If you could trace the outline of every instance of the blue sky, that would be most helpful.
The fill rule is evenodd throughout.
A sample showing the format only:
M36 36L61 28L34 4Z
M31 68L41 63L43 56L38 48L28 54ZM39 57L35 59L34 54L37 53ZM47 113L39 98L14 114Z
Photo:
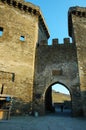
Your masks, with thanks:
M51 44L53 38L58 38L60 43L63 43L63 38L68 37L68 15L67 17L69 7L74 6L79 6L86 7L86 0L26 0L24 1L30 2L36 5L40 6L40 8L44 17L50 33L50 38L48 43Z
M54 38L58 38L59 39L59 43L63 43L63 38L68 37L69 37L68 34L68 11L69 7L73 6L77 6L86 7L86 0L26 0L24 1L30 2L40 7L41 10L44 17L50 33L50 38L48 42L48 44L51 44L52 43L52 39ZM60 85L55 85L54 84L53 89L58 91L61 92L69 94L68 90L63 87Z

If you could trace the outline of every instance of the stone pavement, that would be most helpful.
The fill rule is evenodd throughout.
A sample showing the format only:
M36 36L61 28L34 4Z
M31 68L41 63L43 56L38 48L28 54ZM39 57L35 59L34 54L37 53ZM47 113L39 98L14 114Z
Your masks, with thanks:
M0 130L86 130L86 118L75 118L67 116L64 116L51 114L49 115L48 115L40 117L27 116L17 117L11 117L11 119L9 120L0 120Z

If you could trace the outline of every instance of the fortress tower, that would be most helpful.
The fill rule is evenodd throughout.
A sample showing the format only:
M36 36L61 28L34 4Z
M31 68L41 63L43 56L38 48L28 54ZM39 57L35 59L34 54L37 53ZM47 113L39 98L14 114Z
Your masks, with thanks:
M52 94L51 85L58 83L62 84L69 90L71 98L71 110L73 116L79 116L83 115L86 116L86 59L86 36L85 38L86 30L86 8L77 7L73 7L69 9L68 16L68 22L69 36L72 37L72 44L69 38L64 38L63 44L59 44L57 39L52 39L52 45L48 45L47 41L50 35L43 16L38 6L36 6L30 3L27 3L22 0L0 0L0 92L3 88L3 94L8 94L13 96L13 101L12 114L24 114L37 111L40 115L44 115L48 111L53 111L52 100L51 92Z
M69 90L71 98L72 116L86 116L86 70L86 36L85 38L86 30L86 8L77 7L73 7L69 9L68 16L68 23L69 35L72 39L72 43L69 42L71 41L67 38L64 38L64 42L63 44L59 44L58 41L58 39L53 39L52 41L52 45L48 46L46 41L43 41L41 42L36 50L36 55L35 74L35 85L34 89L35 93L34 99L35 104L34 106L36 111L37 111L42 114L43 114L47 111L53 111L52 100L52 90L51 88L53 84L59 83L63 85Z
M18 113L27 112L32 109L31 106L33 98L33 91L34 75L34 71L35 55L37 43L41 41L42 40L47 40L49 37L49 33L43 17L39 8L39 7L36 6L30 3L26 3L21 0L0 0L0 92L2 88L3 85L3 94L8 94L13 96L13 106L14 112Z
M69 34L72 38L76 46L77 50L76 49L77 53L78 69L79 70L80 86L81 95L82 103L83 111L84 113L82 114L86 116L86 35L85 37L86 33L86 8L77 7L73 7L69 9L69 25L68 23L69 27Z

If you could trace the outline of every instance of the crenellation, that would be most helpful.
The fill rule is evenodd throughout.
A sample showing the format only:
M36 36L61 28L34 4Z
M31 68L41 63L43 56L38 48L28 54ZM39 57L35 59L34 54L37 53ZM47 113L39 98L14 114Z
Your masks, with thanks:
M23 7L22 3L18 3L18 8L23 11Z
M77 7L76 5L76 7L72 7L70 8L68 13L70 14L71 14L81 17L86 17L86 8L82 7L84 8ZM70 13L70 12L71 12L72 13Z
M65 45L69 47L69 45L70 45L74 44L70 42L70 38L65 38L63 39L63 43L59 43L59 39L57 38L53 39L52 40L52 44L49 45L47 40L41 40L39 44L40 45L44 45L53 46L51 47L56 46L63 47L64 46L65 48Z
M86 17L86 12L82 12L82 16L85 17Z
M36 9L34 9L33 12L34 15L38 14L37 13Z
M7 0L7 4L10 5L12 5L12 0Z
M37 45L38 48L41 44L41 46L45 46L46 45L50 47L50 48L55 46L55 48L56 46L58 51L58 47L61 48L66 48L64 47L72 48L70 47L74 46L74 44L70 42L70 38L65 38L63 39L63 43L59 43L59 39L55 38L56 39L52 39L52 43L50 45L47 40L41 40Z
M25 5L24 4L23 9L26 13L28 11L28 7Z
M64 42L62 43L66 44L70 44L70 38L64 38L63 40Z
M59 44L59 40L57 39L52 39L52 45L58 45Z
M6 0L1 0L1 2L6 3Z
M37 111L39 115L44 115L48 111L53 110L52 103L52 93L51 89L53 84L59 83L67 87L70 93L71 101L71 109L73 116L78 116L82 114L86 116L86 94L85 96L86 90L86 51L86 36L85 38L86 30L86 8L74 7L70 8L68 15L69 30L69 34L72 38L74 43L72 45L70 42L70 38L64 38L63 43L59 43L58 37L53 39L51 45L48 44L48 39L50 35L43 16L40 10L40 8L30 3L27 3L22 0L0 0L0 57L0 80L1 84L0 85L2 94L7 94L12 95L14 99L12 112L17 115L18 114L22 114L29 113Z
M26 4L27 3L22 0L23 1L18 0L20 1L14 0L1 0L1 2L6 3L9 5L11 5L15 8L19 8L18 9L25 12L26 13L30 13L30 14L39 16L39 19L42 24L46 34L49 39L50 35L48 31L47 27L45 23L45 21L42 15L41 11L39 7L31 4L32 3Z
M16 1L12 1L12 3L13 7L17 8L18 4Z
M29 13L32 13L32 9L33 8L29 7L28 8Z

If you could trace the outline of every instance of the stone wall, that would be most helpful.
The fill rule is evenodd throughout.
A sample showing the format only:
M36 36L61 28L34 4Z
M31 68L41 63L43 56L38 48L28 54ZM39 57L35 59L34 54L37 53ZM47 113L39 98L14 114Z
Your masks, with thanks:
M13 95L13 102L12 113L23 114L34 111L38 111L40 115L44 115L46 112L46 108L49 104L52 111L54 110L52 107L51 86L56 83L62 84L69 90L71 98L72 108L72 116L78 116L82 114L86 116L86 67L85 69L86 63L86 36L85 38L86 30L86 8L82 8L76 7L69 10L68 18L69 26L69 36L73 37L72 38L73 42L71 44L69 38L65 38L63 44L58 44L58 39L52 39L52 45L48 45L47 43L49 36L50 36L44 19L39 8L31 3L27 3L22 0L0 0L0 92L4 94ZM47 104L47 101L51 103Z
M74 7L76 8L70 8L70 12L72 21L70 19L71 23L70 26L74 27L73 28L71 32L73 38L73 42L74 40L76 45L77 51L78 65L79 71L80 83L80 87L82 98L83 113L86 117L86 35L85 37L86 33L86 8Z
M80 90L79 82L78 69L78 65L77 60L76 47L74 43L69 43L69 39L67 38L64 39L64 44L59 44L55 41L59 41L57 39L53 39L53 42L51 46L45 44L45 40L44 42L44 46L43 43L38 46L36 53L36 60L35 77L35 83L34 88L35 86L34 93L35 93L34 98L35 106L36 111L39 111L39 113L44 114L45 112L45 97L47 89L52 86L52 85L56 83L60 83L66 86L68 89L71 95L72 105L72 114L78 116L81 110L80 103L81 103ZM38 98L37 95L40 95ZM47 98L47 100L49 96L50 97L49 95ZM77 107L78 104L78 109ZM49 100L50 102L50 99Z
M21 114L30 112L32 111L33 95L34 72L34 68L36 47L39 40L44 40L49 38L49 33L46 26L45 22L41 13L39 7L36 6L30 3L27 3L22 0L1 0L0 3L0 91L2 94L8 94L13 96L13 103L12 112L17 114ZM41 33L40 33L39 29L40 30L39 24L40 24L42 29ZM3 89L3 93L2 93L2 89ZM43 37L42 35L43 33Z
M2 71L0 79L0 83L1 85L4 84L4 88L3 93L5 94L9 94L13 96L13 108L15 112L15 109L17 113L27 112L31 109L31 105L33 96L33 85L34 69L35 51L36 45L38 38L38 16L34 15L32 15L29 13L27 14L23 11L21 11L17 8L12 8L14 7L7 5L9 4L4 4L0 2L0 28L3 33L2 32L2 36L0 36L0 71ZM13 82L11 78L9 80L9 76L6 76L7 72L9 73L13 73L15 74L15 78Z

